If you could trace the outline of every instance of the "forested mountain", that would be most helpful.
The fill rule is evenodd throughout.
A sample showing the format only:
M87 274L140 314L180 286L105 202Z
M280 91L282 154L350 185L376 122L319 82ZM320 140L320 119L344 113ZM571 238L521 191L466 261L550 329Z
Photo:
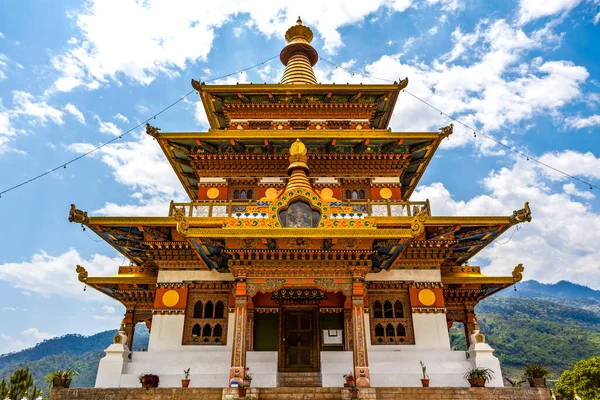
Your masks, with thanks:
M72 334L46 340L31 348L8 354L0 355L0 379L8 378L16 368L26 367L30 369L38 387L45 388L44 376L53 370L75 368L80 374L73 379L72 387L90 387L94 385L99 360L104 354L103 350L107 348L113 341L116 330L111 330L88 336ZM143 347L147 347L149 336L147 329L140 324L136 328L134 350L139 350Z
M565 369L571 368L577 360L600 355L600 291L563 281L548 286L532 280L518 284L516 292L510 289L481 302L476 309L479 325L489 344L496 349L496 354L501 360L505 374L515 377L521 374L524 363L538 362L551 367L555 378ZM55 369L76 368L81 374L73 379L72 387L93 387L99 359L103 356L103 350L111 343L116 331L105 331L92 336L69 335L44 341L32 348L0 356L0 379L8 376L18 367L30 367L38 385L45 387L43 380L44 375ZM148 331L139 324L135 336L134 351L148 346ZM465 350L464 332L456 326L451 329L452 344L458 350Z

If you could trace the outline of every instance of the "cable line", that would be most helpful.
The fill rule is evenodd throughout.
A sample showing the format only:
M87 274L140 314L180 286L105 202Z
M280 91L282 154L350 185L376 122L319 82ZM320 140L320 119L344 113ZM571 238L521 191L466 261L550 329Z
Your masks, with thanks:
M438 108L406 89L403 89L403 91L424 104L455 122L474 132L474 137L480 135L490 140L514 153L525 157L527 161L532 161L544 167L552 170L564 176L577 181L588 186L591 191L593 188L600 189L600 187L585 180L579 178L552 166L548 164L503 143L496 139L464 123L460 120ZM375 77L369 74L351 70L338 65L329 60L320 57L321 60L335 67L352 74L353 75L359 75L370 78L392 83L396 81L388 79Z
M83 158L97 151L102 148L111 144L126 135L127 135L165 112L195 92L195 89L193 89L158 112L127 131L112 139L103 143L80 155L47 171L22 182L0 192L0 198L4 194L37 180L58 170L78 161ZM221 76L206 80L203 82L210 82L229 77L252 69L271 61L280 55L276 55L266 60L243 69Z

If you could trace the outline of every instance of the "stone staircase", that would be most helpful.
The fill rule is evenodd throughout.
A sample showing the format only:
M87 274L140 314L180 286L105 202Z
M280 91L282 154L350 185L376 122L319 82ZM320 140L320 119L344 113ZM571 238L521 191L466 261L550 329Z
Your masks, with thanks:
M338 400L343 400L341 388L329 388L315 387L309 388L287 387L280 387L276 388L260 388L259 400Z
M321 372L279 372L278 375L278 387L282 388L299 387L322 387Z

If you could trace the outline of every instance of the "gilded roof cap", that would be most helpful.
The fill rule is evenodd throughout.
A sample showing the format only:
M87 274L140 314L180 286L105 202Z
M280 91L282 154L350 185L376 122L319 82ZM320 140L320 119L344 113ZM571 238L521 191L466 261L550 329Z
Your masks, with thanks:
M304 26L300 17L299 16L295 26L293 26L286 31L285 38L288 43L296 42L296 43L300 42L307 43L307 44L311 42L313 38L313 33L311 29L306 26Z

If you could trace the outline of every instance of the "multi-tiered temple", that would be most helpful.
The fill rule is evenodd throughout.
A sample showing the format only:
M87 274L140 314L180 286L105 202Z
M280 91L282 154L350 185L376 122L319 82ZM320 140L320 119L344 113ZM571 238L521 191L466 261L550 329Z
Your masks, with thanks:
M162 386L179 386L183 369L191 368L192 386L223 387L242 380L250 367L254 386L268 387L293 384L298 373L316 385L343 386L342 374L355 373L358 386L420 386L421 361L427 365L432 386L467 386L463 374L472 366L485 366L497 371L490 386L502 386L500 365L477 327L474 308L479 301L519 281L524 267L518 265L509 277L488 277L466 262L510 227L531 218L528 206L505 217L432 216L428 201L409 201L411 195L442 140L452 133L452 125L435 132L393 132L387 128L399 94L409 81L383 85L317 84L312 68L318 60L310 30L300 22L286 32L287 43L280 56L286 70L279 84L206 85L193 80L211 125L208 132L168 133L148 125L146 131L156 139L191 199L188 203L171 203L167 217L92 217L72 206L69 219L87 226L132 262L110 277L89 277L83 265L76 268L81 281L122 303L127 308L121 331L100 363L96 387L137 387L140 373L159 374ZM470 355L451 349L448 330L455 321L464 324ZM136 324L144 321L151 333L147 351L129 353Z

